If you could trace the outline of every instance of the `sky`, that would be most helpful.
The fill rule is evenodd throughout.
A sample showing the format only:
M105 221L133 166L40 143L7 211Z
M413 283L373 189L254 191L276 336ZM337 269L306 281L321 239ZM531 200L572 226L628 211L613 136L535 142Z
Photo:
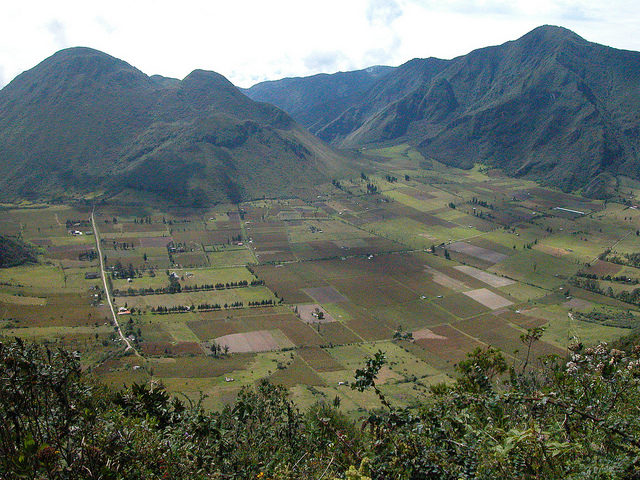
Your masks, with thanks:
M238 86L247 87L264 80L359 69L374 65L398 65L417 57L453 58L475 49L515 39L542 24L560 25L572 30L588 40L618 48L640 51L640 12L636 0L360 0L324 0L320 2L303 0L171 0L81 0L24 0L4 3L0 12L0 87L57 51L67 47L82 46L92 47L124 60L146 73L182 78L196 68L218 71Z

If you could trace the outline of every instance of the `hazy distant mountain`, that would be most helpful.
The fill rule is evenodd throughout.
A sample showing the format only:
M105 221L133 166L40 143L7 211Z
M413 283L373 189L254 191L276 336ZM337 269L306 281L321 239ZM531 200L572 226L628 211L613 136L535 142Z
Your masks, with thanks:
M349 106L358 100L374 82L392 71L394 67L376 66L361 70L348 72L340 72L333 74L320 74L308 77L288 78L280 80L263 82L243 91L252 99L273 104L286 111L297 121L314 133L339 115Z
M368 86L364 92L349 96L350 102L338 116L322 125L313 125L318 136L339 146L354 147L391 142L408 142L417 146L427 155L449 164L466 167L480 161L504 168L508 173L541 179L567 189L584 187L587 193L598 195L611 176L620 173L640 178L640 53L618 50L589 42L570 31L560 27L542 26L514 41L498 46L483 48L452 60L416 59L394 69ZM303 89L304 79L299 79L297 89ZM306 118L307 112L297 112L298 118Z
M207 201L226 201L285 194L293 191L302 183L324 179L341 161L339 154L314 137L278 108L251 100L218 73L196 70L181 81L159 76L149 77L125 62L89 48L73 48L59 52L18 77L0 92L0 190L5 198L13 195L40 197L70 190L118 192L129 189L149 192L179 204L200 204Z

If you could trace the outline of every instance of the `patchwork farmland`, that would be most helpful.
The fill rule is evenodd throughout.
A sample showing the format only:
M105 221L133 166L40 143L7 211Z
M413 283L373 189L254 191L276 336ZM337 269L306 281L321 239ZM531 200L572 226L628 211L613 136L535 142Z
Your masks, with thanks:
M534 348L534 355L564 355L569 341L611 341L638 325L640 298L634 292L640 273L633 254L640 252L640 213L629 205L589 200L475 168L466 172L441 165L404 146L369 151L363 174L320 185L305 198L270 199L198 210L175 210L107 203L95 206L96 232L88 221L94 206L85 200L75 205L2 205L0 234L19 237L35 248L39 262L0 270L0 335L5 338L18 336L80 351L85 367L108 385L155 381L196 398L204 392L206 405L217 408L232 400L241 388L265 377L290 389L300 405L339 398L344 411L355 416L361 407L377 406L375 396L349 389L354 370L379 349L387 353L388 365L380 374L380 388L392 401L405 406L435 383L451 381L455 365L474 347L498 347L515 363L523 360L521 337L527 328L545 327L544 335ZM115 320L107 303L96 246L96 233L100 242L108 287L114 300ZM135 348L125 352L114 321ZM607 321L623 312L627 323ZM564 209L579 210L585 215L568 215Z

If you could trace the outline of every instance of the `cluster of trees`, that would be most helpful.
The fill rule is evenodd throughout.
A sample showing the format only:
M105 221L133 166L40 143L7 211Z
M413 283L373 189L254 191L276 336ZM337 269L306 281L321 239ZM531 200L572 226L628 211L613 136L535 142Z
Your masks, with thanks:
M397 177L389 175L386 175L385 178L387 182L392 183L396 182L398 181Z
M166 247L169 255L173 253L183 253L187 251L187 247L185 243L179 242L173 242L173 241L168 243Z
M590 278L584 278L579 276L575 276L570 280L573 285L591 291L595 293L604 294L604 292L600 286L599 282L597 280Z
M399 340L406 340L410 341L413 340L413 333L410 331L404 331L402 327L403 326L398 326L396 330L394 331L393 338Z
M151 224L153 223L151 218L150 216L147 216L143 217L139 218L141 219L135 218L134 219L134 224ZM163 219L163 223L167 223L164 221L164 217Z
M584 278L579 276L575 276L571 278L571 283L576 286L595 293L602 294L629 304L640 305L640 288L635 288L634 290L630 291L623 290L616 292L609 286L607 289L603 289L597 280L590 278Z
M607 288L607 295L617 299L624 302L637 305L640 305L640 288L637 288L632 291L627 291L623 290L617 293L613 292L611 288Z
M474 209L473 211L473 215L479 218L484 218L491 219L496 218L490 213L485 213L485 212Z
M128 250L130 249L134 250L135 246L133 242L132 243L124 242L119 242L113 241L112 244L112 248L115 250L121 249L122 250Z
M37 260L35 250L31 247L27 245L20 239L0 235L0 268L4 268L18 266L27 263L35 263Z
M168 274L169 284L167 288L167 293L171 294L176 293L180 293L182 289L177 274L173 273L172 274Z
M137 346L142 340L142 332L140 328L136 328L134 323L133 318L129 318L128 322L126 323L124 328L125 332L124 333L126 337L133 337L133 341ZM132 314L134 309L131 309Z
M367 183L367 187L366 185L367 190L367 194L374 194L378 192L378 187L375 185L371 183Z
M219 411L206 411L200 402L189 403L171 396L160 386L133 385L115 393L95 383L84 373L76 354L19 342L0 344L0 463L0 478L94 479L260 479L285 480L302 479L409 480L432 479L631 479L640 477L640 416L636 415L640 399L640 348L630 345L627 351L602 344L591 347L574 344L568 358L544 357L535 364L528 354L515 364L493 348L477 349L456 366L457 378L453 383L433 385L430 394L417 399L412 408L399 408L377 387L377 375L387 360L382 352L375 353L356 374L349 387L360 391L371 390L380 400L380 408L369 410L360 421L350 420L339 411L340 398L299 411L284 389L265 382L241 390L234 402ZM543 332L535 328L522 335L525 355Z
M494 205L487 202L483 200L478 199L477 197L473 197L470 203L474 205L478 205L491 210L494 210Z
M119 260L111 267L112 279L122 279L135 278L140 276L140 272L136 269L135 269L131 263L125 268Z
M578 320L609 326L621 328L636 328L640 323L640 319L629 312L616 312L615 314L602 311L592 310L594 311L586 313L578 312L574 312L573 316Z
M221 345L217 343L213 340L209 346L209 347L211 351L211 356L218 358L226 356L230 355L229 354L229 346L225 344L226 345Z
M345 188L341 183L341 182L335 179L332 180L332 185L336 188L343 191L349 195L353 195L352 191Z
M609 250L606 250L599 258L606 261L622 265L640 268L640 252L630 253L613 253Z
M83 261L92 261L96 259L97 259L97 255L96 250L92 249L79 253L78 258L78 260Z

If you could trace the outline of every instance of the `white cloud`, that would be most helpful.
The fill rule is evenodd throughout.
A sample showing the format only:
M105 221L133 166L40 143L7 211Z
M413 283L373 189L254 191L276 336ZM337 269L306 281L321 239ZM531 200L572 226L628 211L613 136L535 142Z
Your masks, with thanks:
M346 60L347 60L343 53L339 51L315 51L305 57L303 61L306 68L311 71L318 71L322 72L339 70Z
M56 48L62 49L68 46L66 35L66 28L59 20L55 19L48 23L46 27L48 31L51 35Z
M398 3L394 0L370 0L366 12L366 17L370 24L375 25L388 25L394 20L402 15L402 9Z
M473 49L514 39L541 24L563 25L590 40L620 48L640 50L640 38L636 33L640 18L635 0L611 0L606 3L594 0L392 0L330 0L314 3L295 0L242 0L231 2L188 0L178 3L166 0L113 0L107 2L23 0L4 5L0 23L0 63L7 81L65 46L88 45L127 61L147 73L182 78L195 68L214 69L240 86L248 86L260 80L360 68L381 63L396 65L415 57L437 56L444 59L464 54Z

